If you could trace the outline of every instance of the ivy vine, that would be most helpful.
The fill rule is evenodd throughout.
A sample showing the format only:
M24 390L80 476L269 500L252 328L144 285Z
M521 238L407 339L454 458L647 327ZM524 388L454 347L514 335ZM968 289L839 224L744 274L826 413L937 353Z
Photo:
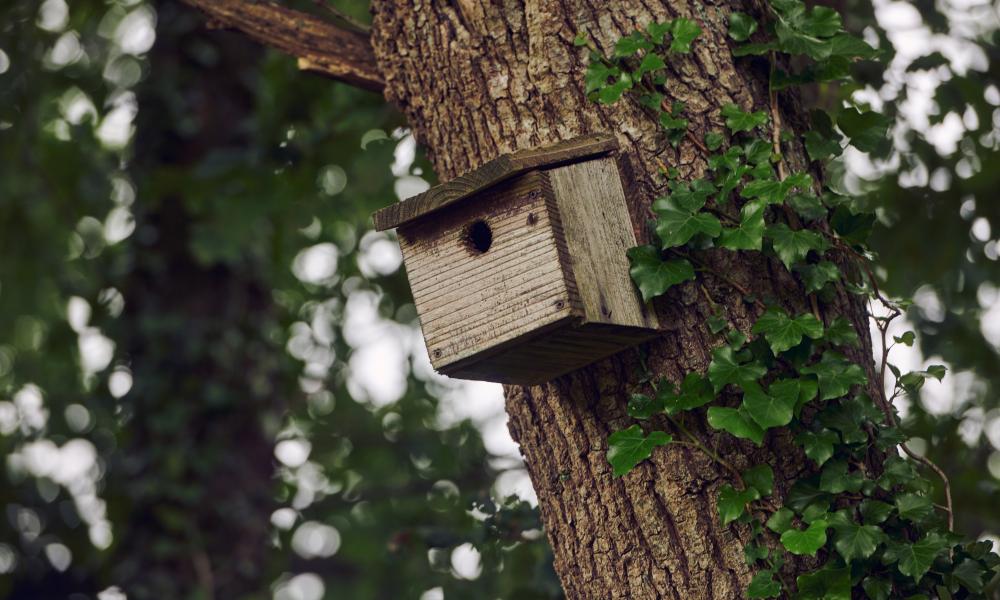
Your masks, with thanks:
M815 167L841 154L846 143L869 153L888 143L889 118L848 100L837 112L813 111L811 130L797 134L782 128L777 100L779 92L800 84L847 80L853 61L878 59L878 51L844 30L840 14L826 6L807 7L801 0L769 0L761 20L739 12L728 15L734 56L767 61L770 74L770 110L754 111L732 104L721 108L722 125L698 139L688 128L684 103L667 101L668 64L676 55L689 53L703 30L686 17L650 25L619 40L607 57L582 33L575 42L591 50L584 86L591 100L608 106L627 98L645 107L673 146L686 139L703 152L709 169L702 178L682 182L675 170L661 164L669 193L653 202L655 243L629 249L631 275L646 302L710 269L696 257L705 248L761 252L778 260L794 275L811 310L798 315L754 296L722 273L712 272L755 307L759 316L747 334L732 327L721 308L704 325L724 343L714 350L706 373L687 373L678 385L646 375L626 406L629 416L641 422L660 414L671 424L673 434L634 424L609 436L607 457L617 477L627 473L660 446L683 443L699 449L729 472L732 480L718 489L717 506L721 524L741 523L752 533L744 555L755 573L746 594L751 598L961 598L982 597L997 583L1000 561L988 542L968 543L952 532L953 510L948 479L936 465L908 449L892 401L900 394L917 392L928 378L942 379L943 365L904 374L889 362L888 325L905 311L908 303L883 297L870 265L872 254L864 244L876 219L864 202L822 186L807 172L790 172L782 153L783 144L799 140ZM796 481L777 505L772 467L763 463L740 472L684 426L689 413L702 412L710 427L760 446L769 429L786 428L812 465L812 474ZM842 317L824 320L819 309L839 288L883 304L888 315L875 318L883 348L872 399L865 370L844 352L860 343L851 324ZM781 571L790 555L816 557L821 566L788 582ZM924 468L940 476L946 503L936 506ZM892 338L895 344L913 345L913 332ZM895 390L886 394L886 369L895 375ZM721 402L723 392L742 399L734 406Z

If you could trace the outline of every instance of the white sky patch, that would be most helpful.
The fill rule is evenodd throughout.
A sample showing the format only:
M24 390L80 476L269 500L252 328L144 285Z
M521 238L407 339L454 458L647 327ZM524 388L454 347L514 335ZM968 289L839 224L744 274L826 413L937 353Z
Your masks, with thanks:
M452 572L455 577L466 580L475 580L482 574L482 562L480 552L470 543L464 543L453 549L451 555L451 562Z

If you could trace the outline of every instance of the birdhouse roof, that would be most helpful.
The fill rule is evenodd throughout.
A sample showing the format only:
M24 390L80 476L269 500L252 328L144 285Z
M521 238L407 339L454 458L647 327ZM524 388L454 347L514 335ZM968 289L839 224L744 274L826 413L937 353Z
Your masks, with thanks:
M375 228L380 231L396 227L463 200L485 189L528 171L555 166L609 153L617 149L616 137L606 134L590 134L547 146L523 150L500 156L471 171L443 184L373 213Z

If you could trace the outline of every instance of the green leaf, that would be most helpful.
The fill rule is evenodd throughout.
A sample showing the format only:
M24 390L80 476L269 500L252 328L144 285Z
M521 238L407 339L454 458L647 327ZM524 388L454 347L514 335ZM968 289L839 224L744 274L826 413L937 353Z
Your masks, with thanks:
M842 23L840 15L836 10L825 6L815 6L801 25L801 30L806 34L822 38L831 37L842 30Z
M635 31L628 36L620 38L616 44L612 56L615 58L625 58L633 56L641 50L651 50L653 46L652 42L645 37L641 32Z
M823 491L835 494L846 492L855 492L859 491L864 478L862 473L858 472L849 472L847 462L843 460L834 460L826 463L821 473L820 488Z
M777 355L801 343L803 336L813 339L820 339L823 335L823 324L813 314L805 313L792 318L783 309L776 307L770 307L758 319L752 329L752 333L763 333L773 352Z
M674 20L671 30L672 39L670 47L670 51L681 53L690 53L692 42L702 33L702 29L692 20L685 18L678 18Z
M769 41L764 43L750 43L737 46L733 51L734 57L753 56L758 56L767 54L773 50L777 49L777 43Z
M785 505L798 512L801 512L810 505L824 502L828 505L831 495L820 490L815 478L799 479L789 491L785 499Z
M646 74L665 68L666 64L662 57L655 53L649 51L643 58L638 68L633 74L633 80L639 80ZM656 108L659 108L658 104Z
M802 446L807 457L814 461L819 466L823 466L823 464L833 456L834 448L834 444L839 443L839 438L835 432L825 429L817 433L806 431L799 433L796 437L797 443Z
M841 354L829 350L824 353L820 362L800 369L801 374L815 374L819 380L820 398L826 400L846 395L854 385L862 385L866 383L867 379L862 368L858 365L845 359Z
M829 261L822 261L815 264L797 265L794 270L801 276L805 289L806 293L812 293L820 291L829 283L839 280L840 276L840 271L836 264Z
M746 41L755 32L758 27L757 23L753 18L746 14L739 12L735 12L729 15L729 23L728 32L730 37L736 41L741 42Z
M598 92L598 102L607 105L613 104L618 101L624 92L632 88L633 83L629 74L622 72L614 83L600 88Z
M929 569L935 558L948 548L949 544L946 540L936 533L930 533L916 543L904 542L890 542L883 555L883 564L897 563L897 568L902 574L910 577L918 584Z
M892 588L892 581L881 577L869 576L862 581L862 587L870 600L888 600L890 596Z
M894 509L893 505L877 500L869 499L861 502L859 508L862 519L865 524L876 525L882 523L887 519Z
M839 141L840 137L834 138L825 137L820 133L816 131L809 131L804 134L804 142L811 161L820 161L832 157L840 156L843 150Z
M687 374L681 384L680 393L675 393L672 385L664 381L660 386L658 396L665 412L669 415L701 407L714 399L713 389L706 378L696 372L692 372Z
M633 425L626 429L615 432L608 437L607 461L612 465L614 476L621 476L627 473L639 463L650 457L652 451L655 447L664 445L672 441L672 437L663 431L652 431L647 438L639 425Z
M774 572L766 570L758 573L752 579L747 591L747 597L751 599L760 599L777 597L781 592L781 584L774 579Z
M705 145L710 151L714 151L721 147L721 146L724 141L724 137L721 133L713 131L706 134L705 137Z
M729 327L729 323L728 320L724 314L720 312L709 317L706 321L706 323L709 329L713 334L717 334Z
M764 430L771 428L784 426L791 422L794 407L798 398L798 388L797 381L791 379L794 389L789 389L789 386L780 387L781 395L765 393L758 383L748 382L744 384L743 407L748 415Z
M840 128L851 140L851 144L863 152L876 152L882 147L892 143L888 138L888 128L893 121L889 116L874 112L861 112L855 109L848 108L843 110L838 117L837 123Z
M653 208L658 214L656 230L662 242L662 247L666 249L686 244L691 238L700 233L714 238L721 233L721 224L717 218L709 213L700 212L700 208L704 205L704 199L701 200L700 205L689 202L682 204L682 199L672 196L665 198L660 198L654 204Z
M795 514L787 508L783 507L772 514L768 519L766 523L767 527L776 533L780 534L792 528L792 521Z
M771 240L775 252L789 270L794 264L806 258L810 251L822 252L828 248L828 244L822 236L807 229L793 230L783 223L767 227L766 234Z
M708 409L707 420L714 429L723 430L739 438L749 439L759 446L763 443L764 432L750 417L743 412L733 408L712 406Z
M904 345L909 347L913 346L915 339L915 333L912 331L907 331L901 336L894 336L893 339L896 342Z
M644 420L649 418L653 415L662 412L663 408L662 403L656 398L652 398L644 394L636 393L631 395L626 407L627 413L630 417Z
M765 125L768 121L768 117L766 111L758 111L749 113L745 112L738 106L734 104L727 104L722 109L722 115L726 120L726 126L735 133L740 132L750 131L755 128Z
M913 493L899 494L895 499L895 505L901 518L918 523L925 522L934 516L934 509L933 504L930 498Z
M851 600L851 582L850 569L846 567L842 568L832 568L832 561L818 571L798 576L796 580L798 588L798 594L794 597L798 600Z
M799 216L808 221L817 221L827 216L828 210L822 203L819 197L809 192L791 194L786 200L787 204L792 207Z
M765 546L758 545L751 542L744 547L744 557L748 566L753 566L760 560L766 560L770 554L770 550Z
M765 205L760 202L749 202L741 208L741 220L738 227L723 229L718 244L721 247L733 250L761 250L764 230L764 215Z
M685 259L662 260L658 249L650 244L629 249L627 254L631 264L630 275L638 287L645 302L664 293L672 286L695 278L693 266Z
M953 569L952 574L958 580L970 591L976 594L982 594L984 587L983 576L991 576L994 574L985 568L977 561L966 558Z
M621 73L620 69L605 64L599 61L592 61L588 66L585 75L585 91L588 93L598 90L608 85L609 79L618 79Z
M873 554L880 543L885 539L885 535L879 527L872 525L859 525L853 522L848 522L833 525L834 533L834 546L838 553L849 563L856 559L864 559L869 557Z
M768 371L761 363L754 361L743 363L738 362L731 347L723 346L712 351L713 359L708 368L708 376L716 392L722 389L725 385L730 384L742 385L749 382L754 382L763 376Z
M878 53L875 49L861 39L853 35L845 33L841 33L832 37L828 42L829 44L828 51L830 57L840 57L870 59L875 57Z
M738 490L727 484L720 487L717 504L721 521L724 526L737 519L745 512L746 504L760 497L756 489L750 488L743 490Z
M828 526L827 522L823 520L816 520L805 530L790 529L781 534L780 539L783 546L790 552L797 555L806 555L813 556L820 548L824 546L827 540L826 530Z
M573 41L574 46L580 47L581 46L587 46L590 42L589 38L585 32L579 32Z
M742 478L747 485L755 489L759 493L760 497L765 497L771 495L773 491L774 474L770 466L766 464L761 464L748 469L742 473Z
M833 345L857 347L860 343L856 331L849 321L843 317L838 317L827 326L824 339Z
M650 22L647 26L647 33L649 34L650 38L655 44L659 45L663 43L664 37L670 31L673 26L673 20L669 20L664 22Z

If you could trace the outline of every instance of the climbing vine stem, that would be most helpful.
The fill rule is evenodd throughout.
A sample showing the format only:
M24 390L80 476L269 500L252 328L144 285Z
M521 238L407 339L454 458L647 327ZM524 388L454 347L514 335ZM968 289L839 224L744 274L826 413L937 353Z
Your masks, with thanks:
M866 242L876 219L865 203L813 178L849 144L866 153L887 136L890 119L846 97L837 111L819 113L808 132L785 129L779 94L792 86L850 79L854 62L880 59L878 51L843 29L840 14L826 6L807 7L801 0L769 0L758 16L730 13L728 33L734 55L749 63L761 62L769 76L766 108L726 104L705 126L702 136L690 129L687 107L671 95L671 74L685 72L671 64L685 60L703 30L688 17L653 23L618 40L607 54L581 33L575 42L590 53L584 88L593 101L603 105L636 101L659 126L666 144L695 146L706 166L698 177L683 176L657 158L665 191L650 206L652 243L628 250L632 277L647 302L678 286L697 285L713 312L704 325L721 344L713 350L706 371L691 371L676 379L654 377L640 352L643 386L630 396L626 412L635 422L608 437L608 459L616 476L625 476L660 448L674 444L696 449L724 469L728 479L717 486L716 505L721 525L746 530L747 598L867 599L980 597L1000 566L988 543L965 542L953 533L954 513L949 479L940 467L908 447L892 402L902 394L917 395L927 378L941 379L946 371L940 364L904 374L889 360L894 344L913 345L913 332L890 339L889 328L909 304L884 297L871 267ZM742 470L688 426L695 421L739 441L748 458L776 430L795 442L806 468L795 479L776 485L773 466L762 462ZM783 305L759 296L705 259L708 250L762 255L775 269L784 269L799 287L800 296L787 298ZM874 384L855 325L841 315L845 291L885 307L874 318L882 342ZM738 328L706 284L711 277L732 290L752 309L754 323ZM944 505L933 501L934 487L913 466L925 466L941 478ZM803 148L810 164L807 172L792 169L802 162L786 160L784 149ZM895 376L894 390L887 393L887 371ZM803 572L802 564L819 565Z

